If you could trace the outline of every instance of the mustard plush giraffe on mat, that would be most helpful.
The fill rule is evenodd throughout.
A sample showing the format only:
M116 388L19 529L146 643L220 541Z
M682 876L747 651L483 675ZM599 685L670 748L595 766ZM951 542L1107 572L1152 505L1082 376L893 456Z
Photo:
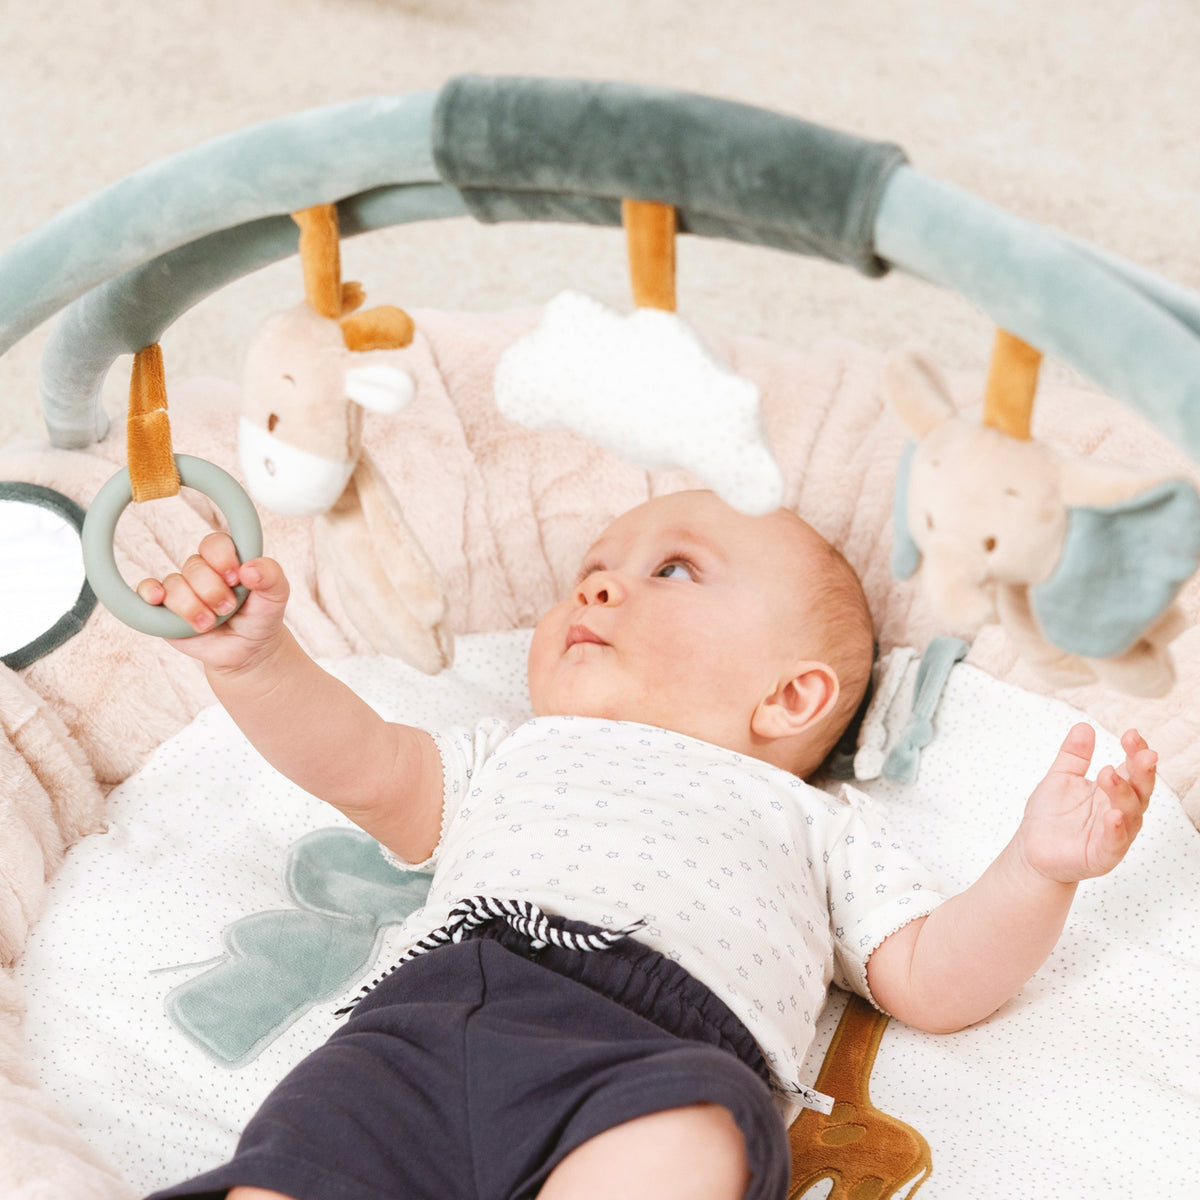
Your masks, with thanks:
M930 1147L920 1132L874 1107L869 1096L868 1082L888 1019L856 995L850 998L827 1052L815 1087L836 1101L829 1116L812 1109L804 1109L789 1130L793 1163L789 1200L799 1200L813 1185L827 1178L834 1183L827 1200L887 1200L909 1184L905 1197L912 1197L932 1171Z

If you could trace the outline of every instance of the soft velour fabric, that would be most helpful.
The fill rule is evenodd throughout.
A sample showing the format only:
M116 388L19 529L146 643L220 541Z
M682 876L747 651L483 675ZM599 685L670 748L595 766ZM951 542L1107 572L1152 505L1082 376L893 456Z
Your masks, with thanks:
M460 76L443 86L433 113L434 156L441 176L461 190L473 214L482 221L563 220L620 225L622 198L660 200L677 206L680 231L761 244L850 264L869 276L883 275L888 265L874 253L875 215L888 179L906 157L897 145L863 139L755 107L672 90L613 83L512 77Z

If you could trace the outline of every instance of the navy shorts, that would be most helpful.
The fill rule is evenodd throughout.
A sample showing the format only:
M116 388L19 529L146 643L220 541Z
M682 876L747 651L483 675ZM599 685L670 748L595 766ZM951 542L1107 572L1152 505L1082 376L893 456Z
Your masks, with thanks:
M155 1193L151 1200L222 1197L236 1184L276 1190L299 1200L519 1200L535 1196L553 1168L572 1150L613 1126L653 1112L706 1102L729 1108L744 1136L753 1177L747 1197L782 1200L789 1184L790 1155L785 1125L771 1098L766 1065L754 1039L724 1003L679 966L630 938L594 953L554 946L532 949L529 939L498 919L480 927L466 940L433 950L388 975L356 1005L345 1025L282 1080L248 1124L232 1161L187 1183ZM552 918L558 927L585 932L590 926Z

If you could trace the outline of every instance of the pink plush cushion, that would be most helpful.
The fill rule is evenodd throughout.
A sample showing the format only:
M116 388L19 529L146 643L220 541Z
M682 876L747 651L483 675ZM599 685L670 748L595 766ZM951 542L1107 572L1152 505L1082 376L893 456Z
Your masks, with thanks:
M489 314L417 311L417 338L401 357L417 382L417 398L396 417L368 416L364 442L390 482L414 532L445 583L451 629L460 633L530 625L566 585L583 551L612 517L651 495L696 483L681 472L651 476L567 432L530 432L503 419L492 401L492 375L502 351L538 322L538 309ZM892 489L904 432L880 400L884 354L844 340L827 340L804 352L702 328L713 354L760 386L767 434L786 479L785 501L844 551L863 578L883 650L899 644L922 647L942 630L922 598L918 581L897 582L890 571ZM56 707L104 784L118 781L211 698L193 665L98 611L83 634L25 672L26 682ZM1162 752L1164 776L1200 818L1200 632L1200 581L1193 579L1181 599L1193 627L1174 644L1181 684L1162 701L1136 701L1098 686L1056 692L1113 730L1135 722ZM1035 416L1035 433L1066 454L1092 454L1135 465L1168 463L1200 481L1200 474L1151 428L1122 406L1092 392L1044 383ZM313 654L330 657L372 652L342 610L328 566L315 555L310 520L263 514L267 551L283 561L292 583L291 624ZM216 517L204 498L186 493L186 499L131 508L118 529L118 558L131 582L184 559ZM175 447L236 470L237 387L225 381L195 380L172 388L171 409ZM87 453L52 452L12 457L4 475L56 486L85 506L112 466L125 462L120 429ZM1033 691L1053 692L1014 655L997 627L984 627L968 661ZM985 366L950 378L961 406L972 406L982 394Z

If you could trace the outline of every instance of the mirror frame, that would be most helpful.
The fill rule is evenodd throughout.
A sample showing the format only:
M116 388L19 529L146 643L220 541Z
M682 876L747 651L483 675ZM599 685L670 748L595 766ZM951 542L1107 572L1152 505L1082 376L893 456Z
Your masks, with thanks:
M82 630L97 602L96 594L85 578L75 603L42 633L26 644L0 657L0 663L14 671L22 670L59 647ZM68 497L50 488L26 482L0 481L0 501L27 503L50 510L72 526L80 536L82 553L82 532L86 513L80 506Z

